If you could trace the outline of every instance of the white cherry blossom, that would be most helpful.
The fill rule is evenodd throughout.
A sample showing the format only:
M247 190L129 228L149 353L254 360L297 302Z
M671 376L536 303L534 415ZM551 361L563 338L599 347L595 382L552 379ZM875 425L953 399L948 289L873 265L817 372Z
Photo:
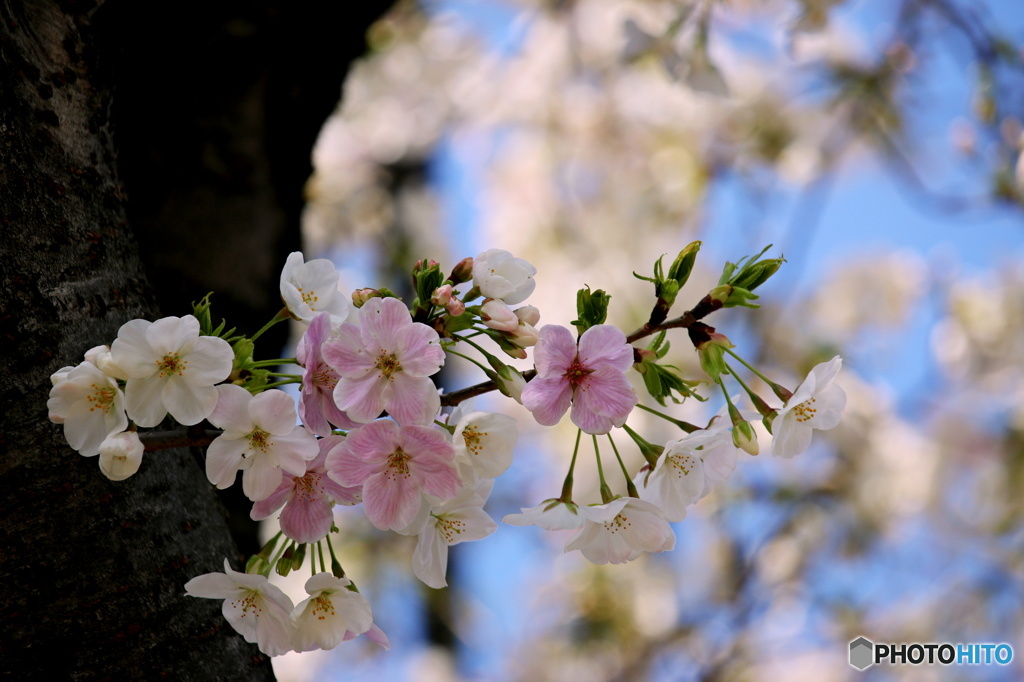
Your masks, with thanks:
M118 481L124 480L133 475L139 470L144 455L144 446L137 432L133 431L126 431L108 436L99 446L99 467L104 476L111 480Z
M305 584L305 589L309 597L295 607L291 615L295 628L293 647L296 652L305 652L317 649L330 650L343 641L367 632L373 624L372 611L369 602L360 594L350 589L351 581L346 578L338 578L328 572L320 572L308 579Z
M71 369L64 368L51 376L52 386L47 404L51 421L63 424L65 437L71 447L85 456L94 456L100 453L100 445L108 435L124 431L128 425L128 419L125 413L125 397L114 379L106 375L90 362L86 361Z
M827 430L835 427L839 422L846 403L846 392L834 382L842 365L842 358L837 356L829 361L815 366L778 413L772 424L773 435L772 454L779 457L790 458L805 451L811 443L813 430Z
M455 452L455 460L461 479L465 482L470 482L478 478L493 479L505 472L511 464L515 445L518 437L516 422L512 417L496 413L475 411L459 418L453 436L453 445Z
M216 387L219 398L216 408L209 418L214 425L225 430L208 447L206 462L206 473L211 483L222 489L230 486L234 481L238 470L243 470L243 492L251 501L259 501L271 495L283 481L282 469L295 476L304 476L307 462L316 457L319 449L315 437L304 428L298 425L294 399L282 391L273 389L254 396L247 390L232 383Z
M511 253L500 249L491 249L476 256L473 262L473 284L486 298L499 299L511 305L524 301L533 291L536 285L533 278L536 273L536 268L524 259L513 257Z
M635 498L618 498L605 504L579 507L579 511L586 521L579 533L565 545L565 551L579 550L588 561L597 564L629 562L646 552L656 553L673 549L675 544L675 536L668 522L659 508L649 502Z
M217 405L216 384L226 379L231 372L234 356L231 346L221 338L200 335L200 324L193 315L181 317L168 317L152 322L139 319L130 321L121 327L111 349L110 361L126 376L125 400L128 416L140 426L149 427L157 425L169 414L182 425L193 425L208 417Z
M281 296L290 313L300 320L309 323L318 312L329 312L334 325L341 324L349 315L351 304L347 296L338 289L340 276L332 262L327 259L315 259L305 263L302 252L293 252L288 256L280 278L280 290Z
M272 656L277 656L291 651L295 630L291 617L293 605L289 597L263 575L242 573L231 570L225 558L224 573L211 573L198 576L185 583L186 593L193 597L223 599L222 613L231 626L249 642L257 644L262 653Z
M418 540L412 562L414 574L425 584L434 588L446 587L446 574L449 546L463 542L479 540L493 533L497 525L483 509L492 486L492 481L486 480L470 486L466 486L451 500L436 503L431 506L423 524L418 533Z

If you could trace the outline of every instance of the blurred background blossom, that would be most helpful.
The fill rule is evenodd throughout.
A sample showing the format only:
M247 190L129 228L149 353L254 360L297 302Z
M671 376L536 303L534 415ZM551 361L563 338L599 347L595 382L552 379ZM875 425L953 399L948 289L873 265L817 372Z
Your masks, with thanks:
M316 149L305 220L307 254L334 258L352 288L384 285L402 293L409 275L397 268L428 256L445 268L488 248L502 248L535 264L540 325L575 319L575 291L586 284L612 293L609 321L628 331L644 323L652 302L650 286L630 274L650 275L653 261L699 239L705 244L678 308L690 308L716 282L721 266L773 244L789 261L762 291L759 311L720 311L713 323L770 377L793 389L814 365L840 353L846 360L840 380L849 398L843 422L794 460L742 456L736 472L676 525L677 549L620 566L596 566L561 552L564 536L505 525L483 542L453 547L448 591L430 590L410 577L411 539L377 532L357 514L339 511L341 551L394 646L388 653L358 646L274 660L281 680L671 680L1020 679L1024 673L1024 336L1024 231L1020 150L1024 96L1024 7L1012 0L903 0L887 3L834 0L522 0L402 2L370 32L371 54L350 74L342 106L325 125ZM478 404L515 416L522 432L513 469L497 481L488 510L495 519L558 494L575 437L568 423L544 430L517 404L486 395ZM1010 667L876 667L860 674L847 664L847 642L861 635L882 642L1009 642L1018 653ZM720 396L672 408L674 416L702 425L720 408ZM635 413L629 423L655 443L680 437L666 422ZM703 378L695 355L678 334L669 358L689 378ZM468 366L446 368L449 391L484 378ZM596 489L596 471L577 469L577 490ZM643 461L631 445L619 449L634 471Z

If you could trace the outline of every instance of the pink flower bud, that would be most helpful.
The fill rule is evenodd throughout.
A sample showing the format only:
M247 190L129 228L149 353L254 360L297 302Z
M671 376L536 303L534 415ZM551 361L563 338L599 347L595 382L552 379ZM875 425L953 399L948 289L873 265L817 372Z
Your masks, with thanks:
M481 318L485 325L492 329L509 332L515 332L520 324L519 319L508 305L504 302L498 299L487 299L481 307Z
M452 285L446 284L435 289L430 300L433 305L446 307L452 298L453 292Z
M447 304L445 307L446 311L452 316L457 316L462 315L465 311L465 304L458 299L453 297Z

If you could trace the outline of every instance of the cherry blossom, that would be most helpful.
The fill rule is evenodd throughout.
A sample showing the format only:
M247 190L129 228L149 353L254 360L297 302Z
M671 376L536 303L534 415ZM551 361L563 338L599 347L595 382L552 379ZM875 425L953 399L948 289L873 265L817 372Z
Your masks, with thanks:
M374 526L382 530L401 530L411 523L421 506L423 492L444 500L454 497L462 486L453 462L454 452L443 433L433 428L416 425L400 426L391 420L381 420L352 430L343 442L329 452L326 463L328 475L343 486L362 486L362 495L366 516Z
M211 573L198 576L185 583L186 593L193 597L223 599L222 613L232 627L244 637L247 642L255 643L264 654L275 656L291 651L295 630L291 617L293 605L289 597L263 575L242 573L231 570L226 558L223 573Z
M333 504L354 505L361 500L359 488L348 488L340 485L327 476L325 465L328 452L345 440L340 436L329 436L318 440L319 454L307 466L305 474L300 476L285 473L278 488L266 498L255 503L250 514L252 519L259 520L267 518L283 506L283 510L280 516L280 526L285 535L299 543L312 543L324 538L330 530L334 520Z
M334 391L336 405L356 422L368 423L385 411L401 424L430 424L440 408L440 397L429 376L437 372L444 363L444 355L437 332L426 325L413 322L405 305L395 298L373 298L360 309L360 325L345 323L322 346L323 357L340 377Z
M108 435L124 431L128 425L128 419L125 413L125 397L114 379L106 375L90 362L86 361L73 368L63 368L51 376L52 386L47 404L51 421L63 424L65 438L71 447L85 456L94 456L100 453L100 445Z
M460 477L464 481L469 482L478 478L493 479L505 472L511 464L518 435L515 420L509 416L490 412L475 411L459 417L453 436L455 455Z
M302 423L312 432L323 437L332 434L332 425L339 428L348 429L357 425L338 408L334 400L334 390L339 378L337 372L324 361L321 349L323 342L331 335L331 315L325 311L315 316L297 344L296 359L304 369L299 407L299 413Z
M486 327L500 331L511 332L516 331L520 324L520 319L510 307L504 302L498 299L486 299L481 306L481 319Z
M293 644L295 652L304 652L318 649L331 650L343 641L367 632L372 627L372 612L369 602L360 594L350 589L351 581L346 578L338 578L328 572L321 572L309 578L304 585L309 597L295 607L291 615L295 628Z
M663 453L653 469L645 475L641 472L640 480L643 486L641 490L642 497L660 508L669 521L676 522L683 520L687 514L686 507L699 499L704 488L705 482L704 465L697 452L698 444L685 438L667 443Z
M527 384L522 393L523 404L540 424L549 426L557 423L572 404L570 418L575 425L590 434L604 434L614 426L621 426L639 398L625 375L633 363L633 347L626 342L624 333L612 325L597 325L590 328L580 337L578 347L567 328L547 324L541 330L534 357L538 375Z
M200 336L200 324L193 315L169 317L152 322L140 319L129 321L119 329L118 338L112 343L110 359L126 376L125 400L128 416L140 426L149 427L158 425L168 413L178 422L185 425L196 424L209 416L217 404L216 384L226 379L231 372L234 356L231 346L225 340L211 336Z
M328 312L334 324L339 324L347 318L351 307L348 298L337 289L340 277L333 263L327 259L315 259L305 263L302 252L293 252L288 256L280 278L280 290L281 296L289 312L299 320L310 322L318 312Z
M623 563L633 560L645 552L656 553L673 549L675 544L675 536L668 522L659 508L649 502L635 498L620 498L604 504L579 507L579 513L585 520L583 527L565 546L565 551L580 550L585 558L594 564Z
M121 481L135 474L139 469L144 455L144 446L137 432L133 430L109 435L99 446L99 467L104 476L113 481Z
M281 390L269 390L254 396L241 386L226 384L216 388L219 398L214 412L209 417L210 422L225 430L207 447L206 472L211 483L222 489L230 486L234 481L238 470L243 470L243 491L250 500L257 501L267 498L279 487L283 479L282 469L295 476L304 476L308 461L316 457L318 448L315 436L297 424L294 400Z
M536 285L533 278L537 271L535 267L523 259L514 257L509 252L499 249L491 249L480 254L474 258L472 272L474 285L486 298L499 299L510 305L521 303L532 293Z
M446 575L448 556L448 547L463 542L479 540L494 532L498 526L483 509L493 484L489 479L463 488L453 499L429 505L429 512L417 530L418 539L412 562L414 574L425 584L438 589L447 586Z
M837 426L846 403L846 392L834 382L842 365L842 358L837 356L827 362L819 364L813 368L806 378L778 412L772 424L773 435L772 454L779 457L790 458L805 451L811 443L813 430L827 430Z

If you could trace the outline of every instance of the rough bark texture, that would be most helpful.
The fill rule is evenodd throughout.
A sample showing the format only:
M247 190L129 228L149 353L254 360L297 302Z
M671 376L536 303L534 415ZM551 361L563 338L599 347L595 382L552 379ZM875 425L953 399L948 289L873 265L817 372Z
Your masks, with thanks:
M111 99L125 70L117 65L123 31L145 32L146 25L125 26L126 3L66 0L0 1L0 296L0 579L4 624L0 632L0 677L15 679L91 679L254 680L273 678L268 659L236 635L220 614L220 602L184 597L183 584L197 574L221 569L225 557L240 567L222 509L195 456L185 449L148 456L136 477L113 483L100 475L95 458L83 458L68 447L59 428L48 421L45 401L52 371L79 362L85 349L113 340L121 323L136 317L154 319L160 315L128 219L138 212L140 224L160 206L172 210L195 192L206 192L208 202L188 209L217 216L200 227L213 243L231 221L223 216L245 203L237 195L219 202L223 189L201 178L165 185L128 202L118 170L118 143L111 126ZM246 187L250 195L271 192L277 197L242 214L234 226L263 211L277 223L278 236L257 242L261 251L297 224L298 188L289 198L272 179ZM150 173L154 179L189 173L171 148L168 159L125 165L126 173ZM217 262L177 257L159 277L186 280L196 269L221 272ZM163 239L176 240L175 224L153 220ZM269 175L266 146L249 150ZM218 129L248 134L252 133L228 120ZM206 17L196 5L193 23L201 25ZM189 35L183 35L178 50L188 50ZM128 185L144 189L146 181L131 180ZM340 92L328 83L331 98Z

